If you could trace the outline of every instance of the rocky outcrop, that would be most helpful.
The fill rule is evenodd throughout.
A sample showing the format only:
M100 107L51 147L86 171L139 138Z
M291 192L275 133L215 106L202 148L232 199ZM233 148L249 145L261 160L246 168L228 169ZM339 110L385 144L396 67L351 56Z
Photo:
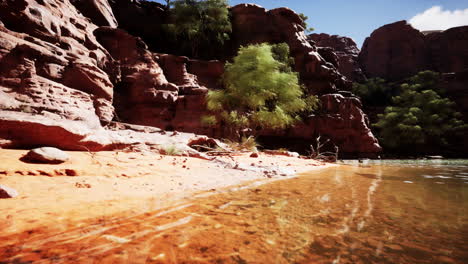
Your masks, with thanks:
M223 62L193 60L187 57L151 52L143 40L117 28L117 24L106 0L48 0L14 0L0 3L0 80L0 142L2 146L17 147L52 146L67 150L106 150L139 147L160 149L162 145L171 144L187 147L186 152L194 151L187 146L194 135L183 133L168 134L160 129L184 131L221 137L224 131L221 127L210 128L201 124L201 117L206 113L205 98L209 89L221 89L222 85L220 81L224 66ZM300 17L288 8L281 8L268 11L256 5L240 5L232 8L234 46L266 41L273 43L286 42L290 47L296 68L310 93L327 96L340 90L348 89L350 83L336 70L335 66L324 59L327 55L308 42L304 34ZM349 153L379 151L372 147L375 142L364 137L367 132L362 113L349 107L340 112L332 113L324 108L324 119L328 115L339 116L343 122L342 129L333 134L331 127L326 133ZM149 19L163 9L160 5L142 1L112 1L108 3L114 8L119 7L116 17L119 24L129 28L133 25L135 31L144 35L150 31L140 19ZM307 130L295 129L306 140L313 138L322 124L306 121ZM355 145L345 138L351 135L364 144L371 144L369 148ZM123 124L114 120L119 120L139 125L154 126L161 129ZM123 18L126 10L133 18ZM262 21L266 21L265 27L256 26ZM344 98L339 102L349 102L352 98ZM137 26L149 31L137 31ZM348 149L340 144L350 144Z
M323 33L319 34L312 34L308 35L308 40L313 41L311 45L317 45L319 53L325 60L334 64L338 71L352 81L361 82L366 79L359 65L358 58L360 51L355 42L351 38L335 35L330 35Z
M435 32L427 34L425 38L427 45L429 62L428 69L434 70L434 71L446 73L451 72L461 72L468 69L468 26L461 27L456 27L440 32Z
M386 25L374 31L364 42L359 58L360 64L366 76L370 78L377 77L381 77L387 80L399 80L406 77L411 76L427 68L427 59L425 37L421 32L415 29L405 21L400 21L395 23Z
M73 5L85 16L91 19L94 24L100 26L107 26L116 28L118 25L117 21L115 18L111 8L107 0L70 0Z
M157 150L167 144L173 144L185 149L188 154L191 150L186 146L194 135L182 133L169 137L164 131L154 128L144 128L112 122L114 114L115 87L129 89L130 103L157 104L166 102L168 98L161 90L171 93L179 88L175 85L168 83L157 63L155 55L146 50L146 45L140 40L128 36L116 29L108 28L98 29L99 16L92 16L80 6L80 10L90 18L83 16L69 0L43 1L37 0L0 1L0 105L0 145L4 147L19 148L27 148L37 146L47 146L56 147L66 150L88 150L92 151L131 148L145 148ZM110 22L113 16L105 1L83 1L73 1L75 5L92 3L97 9L90 10L104 15ZM97 35L111 34L122 41L122 45L111 42L104 47L96 40L95 30Z
M369 127L369 121L366 114L361 110L362 106L359 99L338 94L327 94L320 97L322 108L320 112L309 117L291 129L280 131L268 130L261 134L263 137L267 137L268 141L281 141L280 138L284 141L290 141L290 144L296 145L297 150L305 150L310 151L309 145L316 145L317 138L321 137L321 143L325 143L328 139L330 142L324 145L323 151L335 151L334 146L338 147L340 157L371 157L376 158L381 151L381 147ZM266 143L271 145L271 142Z
M307 119L302 123L286 131L272 131L268 130L260 133L264 136L270 136L299 139L305 142L312 142L320 135L330 138L339 148L341 153L350 154L366 153L365 155L372 156L381 151L380 146L370 130L366 115L362 112L359 100L353 97L345 97L336 93L341 90L349 90L351 83L337 71L340 61L340 57L330 49L317 48L313 42L309 42L303 30L301 18L289 8L280 8L267 11L267 10L259 6L251 4L241 4L231 8L234 45L236 49L242 45L265 42L274 43L286 42L289 46L291 54L295 61L295 69L300 75L301 80L311 94L321 95L322 105L321 114ZM356 51L352 52L354 60L357 55Z
M295 70L300 73L301 81L304 83L311 93L316 94L332 93L338 90L346 90L350 88L350 84L342 75L338 73L334 65L323 59L318 52L316 47L311 45L307 40L300 16L290 9L286 8L280 8L269 10L254 4L241 4L231 8L233 35L233 42L234 50L236 50L242 45L261 43L265 42L272 43L280 43L284 42L289 45L291 54L295 61Z
M206 111L204 100L208 90L198 79L196 75L188 72L187 65L191 65L192 69L200 75L206 84L213 84L215 79L219 80L223 64L216 61L202 62L190 60L186 57L164 54L158 54L150 52L145 44L140 38L134 37L122 30L103 27L94 32L100 42L120 65L121 73L121 80L116 85L114 104L117 108L118 118L130 123L149 126L154 126L169 130L175 130L193 132L204 134L208 134L208 129L201 124L200 118Z
M358 98L352 97L347 97L337 94L320 96L321 102L326 114L318 115L311 118L308 123L309 127L314 128L310 133L314 135L320 135L326 138L331 138L333 143L339 147L340 153L349 154L364 154L368 156L374 154L378 153L382 150L369 128L369 121L366 115L362 110L362 105Z
M159 3L153 1L131 0L108 0L119 25L119 28L123 29L131 34L142 38L153 51L164 52L168 52L171 47L164 36L165 33L162 25L168 22L168 14L164 6Z

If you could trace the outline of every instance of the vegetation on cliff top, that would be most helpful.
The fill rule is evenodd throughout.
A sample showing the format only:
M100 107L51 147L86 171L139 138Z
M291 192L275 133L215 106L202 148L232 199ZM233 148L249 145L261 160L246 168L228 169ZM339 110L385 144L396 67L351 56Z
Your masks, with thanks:
M229 40L231 32L231 24L229 16L228 4L227 0L175 0L166 2L171 8L169 9L171 18L171 23L165 25L167 34L174 44L177 49L176 54L180 54L192 57L208 59L216 57L218 53L222 53L225 41Z
M227 63L225 67L224 82L226 88L224 90L210 91L207 97L207 108L217 115L204 117L204 121L211 124L220 123L228 128L232 138L239 140L243 131L249 130L248 134L255 134L256 129L269 128L278 129L287 127L300 119L299 114L304 111L313 109L319 104L315 96L306 97L299 83L298 74L291 70L289 52L289 47L285 44L273 45L263 44L241 47L232 63Z

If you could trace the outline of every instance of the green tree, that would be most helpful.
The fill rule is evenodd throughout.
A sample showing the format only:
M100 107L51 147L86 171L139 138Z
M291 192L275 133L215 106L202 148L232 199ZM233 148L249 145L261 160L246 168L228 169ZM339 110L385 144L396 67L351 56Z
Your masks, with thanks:
M232 63L226 64L224 78L225 90L210 91L207 97L207 108L217 114L212 116L204 117L205 123L223 123L230 131L230 139L241 140L241 131L248 129L254 134L256 130L263 128L281 129L291 125L300 118L300 113L318 107L318 99L313 96L308 97L304 96L302 88L299 83L298 73L292 72L289 65L283 62L283 60L289 61L289 56L278 60L284 53L285 45L275 46L260 44L240 48ZM272 50L281 51L276 55Z
M225 41L229 40L231 31L231 25L229 17L228 5L227 0L176 0L168 2L172 7L171 10L172 23L166 25L166 29L174 39L174 43L178 46L180 54L200 58L211 58L222 52Z
M302 13L299 13L299 15L303 22L302 25L304 29L307 32L305 33L310 33L314 31L315 29L312 27L308 27L308 23L307 22L308 18L309 17Z
M438 85L439 81L439 74L430 71L426 71L418 74L408 80L408 82L401 85L401 94L392 98L393 105L386 108L384 114L379 114L379 120L375 125L380 131L379 135L382 145L390 150L407 152L416 151L424 151L430 149L439 149L447 147L449 139L467 128L466 124L460 120L461 115L454 110L454 103L440 94L441 90Z
M396 90L393 84L387 83L384 79L380 78L373 78L368 80L364 83L353 83L352 92L360 97L364 105L369 106L387 106L391 104L392 100L392 96L396 94Z

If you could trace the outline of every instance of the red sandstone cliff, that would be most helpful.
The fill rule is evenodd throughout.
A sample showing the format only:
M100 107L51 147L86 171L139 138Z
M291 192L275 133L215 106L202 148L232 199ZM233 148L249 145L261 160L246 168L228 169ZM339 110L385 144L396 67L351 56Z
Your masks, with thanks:
M112 1L113 10L106 0L47 0L13 0L0 2L0 32L2 39L0 47L0 137L4 145L16 147L38 145L48 145L71 149L110 149L142 142L155 143L164 133L156 129L133 127L143 133L134 133L124 129L130 127L111 123L112 120L122 120L130 123L217 136L222 136L222 128L203 127L199 119L205 112L204 99L208 89L221 88L219 80L223 72L223 63L218 61L200 61L178 56L151 52L143 40L115 27L122 22L112 14L124 12L115 8L116 2ZM323 107L320 117L313 117L285 133L279 132L281 138L300 137L306 145L319 134L332 139L343 152L374 154L381 150L368 128L365 115L360 109L360 104L357 99L333 93L349 88L350 82L337 71L334 65L326 61L308 41L303 31L300 18L291 10L283 8L268 11L256 5L240 5L231 8L233 28L233 46L267 41L273 43L285 42L289 45L302 81L311 93L322 95ZM138 1L121 1L127 5L141 11L147 5ZM265 21L265 27L251 27ZM187 136L177 140L187 141Z

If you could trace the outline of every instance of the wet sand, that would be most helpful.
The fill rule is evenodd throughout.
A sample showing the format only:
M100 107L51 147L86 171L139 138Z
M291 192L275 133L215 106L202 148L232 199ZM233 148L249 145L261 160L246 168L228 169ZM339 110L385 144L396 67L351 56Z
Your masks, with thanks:
M190 198L197 194L206 195L218 192L229 187L257 182L262 183L287 177L267 175L259 171L245 171L227 168L224 163L238 163L246 167L259 165L293 169L297 173L325 168L333 165L317 161L289 157L260 154L260 158L250 158L248 154L232 157L217 158L223 162L213 162L195 158L167 156L149 153L101 152L94 153L84 152L67 152L71 157L70 161L57 165L31 164L18 160L28 151L22 150L2 150L0 152L0 183L15 189L21 194L17 197L10 199L0 199L0 226L2 236L21 232L43 226L67 228L68 223L103 217L111 218L146 213L170 206L185 198Z

